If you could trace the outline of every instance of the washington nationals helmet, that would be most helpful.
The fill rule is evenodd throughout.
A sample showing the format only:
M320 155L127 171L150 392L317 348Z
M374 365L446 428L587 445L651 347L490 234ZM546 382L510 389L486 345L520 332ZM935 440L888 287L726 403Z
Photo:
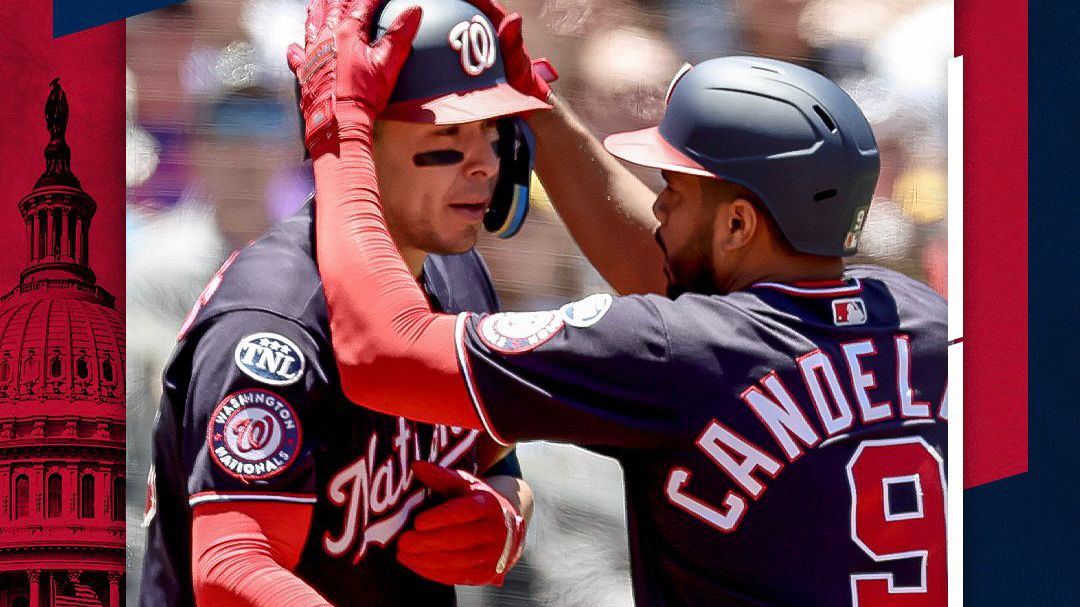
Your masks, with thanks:
M411 52L400 73L388 106L380 117L387 119L448 125L496 118L500 137L497 149L500 160L500 172L491 204L484 218L485 228L504 239L514 235L525 221L535 143L525 122L513 116L526 112L549 109L549 105L538 99L520 93L507 83L500 47L493 24L475 6L463 0L390 0L378 15L375 37L381 36L400 14L409 7L420 6L423 12L420 26L412 44Z
M677 74L668 91L666 112L658 127L611 135L603 143L610 153L629 162L660 169L724 179L746 187L759 197L790 244L799 252L828 256L854 255L881 167L878 150L870 125L858 106L839 86L816 72L782 61L753 57L724 57L685 67Z

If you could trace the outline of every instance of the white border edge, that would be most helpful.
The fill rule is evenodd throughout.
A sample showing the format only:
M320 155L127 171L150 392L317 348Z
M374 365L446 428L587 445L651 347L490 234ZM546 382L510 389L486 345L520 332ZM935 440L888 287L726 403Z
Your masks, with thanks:
M964 478L962 453L963 437L963 342L948 346L948 373L952 379L948 385L948 413L949 417L948 432L948 443L954 447L949 449L947 464L948 486L952 488L947 495L946 540L948 587L948 607L963 607L964 572L963 563ZM958 444L962 448L955 448Z
M948 107L947 226L948 252L947 256L948 324L948 338L950 342L963 336L963 306L964 302L963 281L964 260L963 255L963 162L964 158L963 135L963 56L950 59L948 63Z
M954 490L947 492L947 547L948 607L962 607L964 603L963 530L964 508L964 436L963 391L964 385L963 362L963 341L953 342L963 337L964 276L963 239L963 173L964 151L963 128L963 55L948 60L948 189L947 224L948 252L947 256L948 286L948 368L949 414L948 442L950 446L947 469L948 483Z

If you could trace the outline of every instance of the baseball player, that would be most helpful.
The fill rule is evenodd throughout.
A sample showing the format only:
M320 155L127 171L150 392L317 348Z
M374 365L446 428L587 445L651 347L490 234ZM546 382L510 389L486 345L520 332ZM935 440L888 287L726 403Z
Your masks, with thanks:
M360 408L343 394L331 347L326 300L315 264L312 202L228 260L204 291L183 327L175 353L164 374L164 392L156 426L147 520L149 526L140 605L161 606L454 605L454 584L499 584L520 555L531 496L513 456L476 431L448 425L418 423ZM374 148L398 254L408 259L410 278L435 310L494 312L498 304L487 269L473 247L481 223L504 235L512 233L523 217L530 156L522 125L512 115L549 106L506 85L493 27L475 7L459 0L424 1L428 12L414 40L413 63L403 70ZM395 1L386 7L378 27L387 43L413 36L417 23L394 21L404 7ZM310 20L334 24L342 15L333 6L312 5ZM292 55L289 62L312 82L324 76ZM317 129L318 118L307 114L308 124ZM309 31L308 48L318 42Z
M433 312L406 270L386 230L371 151L372 125L408 52L407 36L370 45L362 34L371 9L362 3L354 16L319 33L337 44L319 68L326 84L304 86L307 112L330 106L333 112L312 142L317 196L317 256L330 307L330 326L343 388L352 400L381 411L483 430L500 442L547 439L576 443L618 459L624 470L635 594L638 605L942 606L946 603L945 472L947 410L945 303L925 285L879 267L844 267L843 257L854 253L879 171L874 135L861 111L838 86L814 72L783 62L749 57L712 59L680 73L671 88L660 127L609 137L604 146L620 158L662 170L667 184L653 204L661 262L671 296L599 294L545 313L453 314ZM610 249L647 266L648 223L633 242L609 241ZM610 222L627 199L592 206ZM501 22L504 57L521 37ZM567 163L581 159L566 146L547 153L567 152ZM593 162L600 183L613 177ZM418 16L407 13L403 30L411 30Z

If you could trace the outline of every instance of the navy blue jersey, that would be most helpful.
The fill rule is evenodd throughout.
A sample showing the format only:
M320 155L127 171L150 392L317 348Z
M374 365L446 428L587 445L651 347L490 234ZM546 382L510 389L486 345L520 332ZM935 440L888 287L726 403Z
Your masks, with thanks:
M335 605L454 605L454 589L419 577L397 562L393 543L428 497L408 471L412 462L421 459L474 472L476 431L422 424L369 411L349 401L342 392L329 338L326 304L313 256L313 211L311 203L232 258L210 284L182 331L181 339L164 374L164 389L155 429L148 518L148 536L139 604L155 607L193 604L190 555L192 507L200 503L247 500L314 505L313 520L295 573ZM434 306L447 311L495 311L498 304L487 270L476 252L455 256L428 256L422 281ZM510 473L517 462L512 457L491 473Z
M677 298L594 295L556 311L461 316L459 351L471 394L488 432L501 441L549 439L575 443L616 458L623 466L636 601L638 605L864 607L945 605L945 466L947 425L946 304L929 287L889 270L864 266L849 268L843 281L802 286L764 283L722 297L687 294Z

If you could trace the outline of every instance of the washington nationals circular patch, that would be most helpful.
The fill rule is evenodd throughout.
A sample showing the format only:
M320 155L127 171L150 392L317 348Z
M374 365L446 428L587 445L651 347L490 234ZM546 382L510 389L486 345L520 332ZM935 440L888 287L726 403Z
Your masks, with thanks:
M286 470L296 458L301 446L301 429L294 409L283 397L265 390L247 389L229 395L215 408L208 425L207 441L212 457L221 469L231 476L246 481L270 478Z
M540 346L560 331L564 326L564 318L557 310L556 311L498 313L482 318L477 328L481 340L491 349L508 354L525 352Z

